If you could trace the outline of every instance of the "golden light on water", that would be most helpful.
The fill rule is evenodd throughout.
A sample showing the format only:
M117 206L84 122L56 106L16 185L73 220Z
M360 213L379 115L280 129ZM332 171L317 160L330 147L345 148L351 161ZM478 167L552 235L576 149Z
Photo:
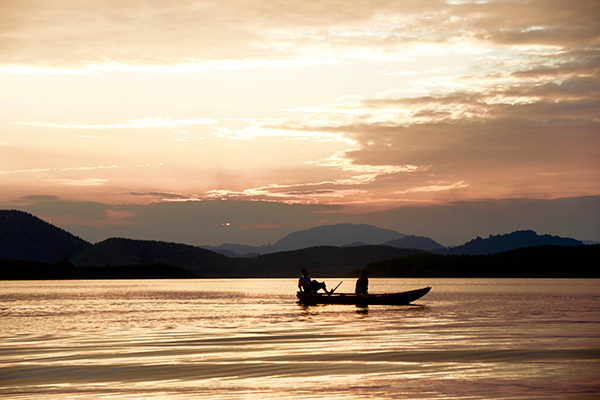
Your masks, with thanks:
M434 289L412 306L301 306L294 302L295 279L212 279L208 280L172 280L11 282L1 286L0 295L6 301L0 339L3 349L1 353L0 393L44 399L111 397L116 399L139 398L183 399L192 395L197 398L293 398L313 399L388 398L392 397L438 399L470 398L503 399L508 397L531 398L593 398L598 362L597 282L592 280L470 279L373 279L369 288L379 292L409 289L429 284ZM557 297L562 300L556 308Z

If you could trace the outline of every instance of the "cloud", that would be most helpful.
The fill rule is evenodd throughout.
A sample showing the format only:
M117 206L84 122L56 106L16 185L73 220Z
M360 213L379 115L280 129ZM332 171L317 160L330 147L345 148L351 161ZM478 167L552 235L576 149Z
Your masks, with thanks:
M59 197L54 195L28 195L30 196L26 196L22 197L23 200L40 201L54 201L59 200Z
M25 104L9 120L0 176L24 186L36 184L44 194L55 184L66 192L80 186L78 198L126 193L130 201L233 199L277 201L289 203L376 204L416 201L430 202L505 197L552 198L600 193L598 172L600 81L599 5L596 0L470 1L400 1L344 2L337 0L295 2L251 1L148 1L143 4L101 1L64 3L47 0L8 0L0 3L0 72L31 74L47 71L49 76L24 76L7 91L11 105ZM161 164L161 168L141 168L134 174L126 165L148 166ZM169 143L154 128L172 130ZM142 135L118 135L125 129L137 129ZM94 133L96 139L81 141L82 133Z
M411 193L416 192L433 192L450 190L467 187L468 185L463 181L457 182L452 184L446 185L433 185L420 187L416 187L412 188L402 191L396 192L399 194Z
M95 166L86 166L64 167L42 168L38 168L22 170L0 170L0 176L16 175L23 174L57 173L90 171L103 170L118 169L122 167L116 165L112 165L106 166L99 165ZM56 181L60 180L58 177Z
M58 178L50 179L47 181L61 185L74 186L97 186L104 185L109 179L93 178L74 179Z
M156 117L152 118L145 118L129 120L123 122L103 124L91 124L87 123L81 124L71 122L67 123L26 122L16 122L11 124L20 125L26 125L40 127L68 129L88 129L92 130L115 129L133 129L156 128L175 128L193 125L200 125L211 124L217 122L215 119L203 118L181 119Z
M519 190L522 196L544 197L573 196L600 192L600 162L595 154L600 153L598 134L600 125L600 48L589 48L582 52L549 51L526 68L516 64L500 74L480 75L478 85L470 88L465 84L458 90L447 90L441 93L415 97L348 98L343 102L305 110L315 113L311 126L301 123L282 123L279 129L318 130L335 135L342 135L355 146L332 157L329 166L336 164L341 169L380 168L398 172L409 165L416 182L406 173L390 173L385 182L396 194L413 195L426 192L445 192L482 198L500 196L513 196ZM377 184L373 179L365 189L376 194ZM465 76L458 78L466 83L471 79ZM577 187L585 181L589 184Z
M67 66L120 65L134 67L201 63L212 60L281 60L309 58L323 60L344 58L355 59L369 55L380 59L406 57L396 50L400 47L426 50L421 44L428 43L439 51L444 47L453 46L453 52L466 43L489 42L505 46L512 45L583 46L596 41L599 33L597 21L600 11L595 0L510 2L498 1L474 2L428 1L374 1L368 3L327 0L301 2L243 1L180 1L176 2L148 1L143 4L110 2L106 1L63 3L51 1L5 0L0 9L3 24L0 33L0 45L5 65Z
M125 194L130 196L143 197L154 198L160 200L190 200L189 197L179 193L173 193L151 192L130 192Z
M109 212L117 212L122 211L118 205L111 205L98 202L86 201L76 201L63 199L59 196L46 194L47 195L32 195L24 196L12 202L0 204L0 207L6 209L20 209L31 213L41 218L65 218L85 226L103 226L100 222L105 220ZM63 225L62 223L57 225Z

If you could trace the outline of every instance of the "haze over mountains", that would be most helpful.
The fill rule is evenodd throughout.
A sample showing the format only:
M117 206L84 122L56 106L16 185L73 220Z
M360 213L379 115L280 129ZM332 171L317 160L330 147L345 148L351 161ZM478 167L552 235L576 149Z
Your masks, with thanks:
M295 232L270 245L256 247L231 244L204 248L183 244L146 240L112 238L93 244L87 242L30 214L19 211L0 210L0 259L23 260L52 263L67 261L75 267L145 265L159 265L180 267L198 276L211 277L281 277L296 276L301 268L308 267L321 276L338 276L350 273L376 261L409 257L422 257L427 254L436 254L441 256L494 254L522 248L548 246L590 247L577 240L548 235L539 235L532 231L520 231L507 234L474 239L460 246L447 248L429 238L407 235L394 231L361 224L344 224L324 226ZM440 261L436 259L436 269Z
M233 244L224 244L220 246L202 246L202 247L230 256L249 256L301 249L318 246L333 246L344 247L362 245L385 245L396 240L401 240L407 236L393 230L383 229L364 224L337 224L321 226L310 229L297 231L287 235L273 244L256 247ZM406 248L421 248L415 240L415 246L406 246L400 245L391 247ZM440 243L436 247L443 247Z

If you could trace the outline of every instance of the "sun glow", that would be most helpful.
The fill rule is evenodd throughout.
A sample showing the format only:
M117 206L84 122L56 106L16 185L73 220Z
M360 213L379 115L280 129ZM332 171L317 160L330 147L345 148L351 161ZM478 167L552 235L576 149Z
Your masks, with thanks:
M337 1L271 3L263 0L248 2L154 2L150 5L115 3L110 9L91 2L63 3L41 0L33 7L10 1L2 10L6 25L0 39L3 55L0 65L0 136L1 201L8 208L30 195L59 196L66 201L85 201L105 204L130 203L144 205L168 202L171 206L221 199L335 206L364 203L384 207L400 204L523 198L546 199L593 196L600 194L598 79L599 52L596 26L600 16L595 1L572 4L535 0L526 2L478 1L349 3L340 8Z

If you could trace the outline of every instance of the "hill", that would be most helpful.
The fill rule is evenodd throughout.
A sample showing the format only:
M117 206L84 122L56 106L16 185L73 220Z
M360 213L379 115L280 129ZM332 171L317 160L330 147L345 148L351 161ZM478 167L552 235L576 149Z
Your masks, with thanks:
M386 259L414 254L423 254L423 251L411 249L401 249L380 245L367 245L348 247L324 246L311 247L305 249L283 252L272 253L252 258L237 259L246 264L250 270L252 277L299 277L301 268L307 268L313 276L324 277L338 277L347 275L357 268L362 268L372 261Z
M522 230L503 235L490 235L486 240L479 237L468 242L463 245L447 249L443 249L435 252L441 254L454 254L477 255L498 253L520 248L542 246L576 246L583 245L583 242L574 239L548 235L539 235L535 232L531 230Z
M0 210L0 258L26 260L44 262L54 262L62 258L67 258L87 247L90 243L64 230L46 222L28 213L15 210Z
M193 246L166 242L117 238L111 238L88 247L76 254L72 259L73 263L78 266L95 266L140 264L144 265L157 264L164 264L182 267L204 277L241 277L250 275L246 266L236 260L208 250Z
M365 261L352 259L356 254L346 253L344 249L330 247L314 248L265 256L266 258L256 262L251 274L245 277L297 277L299 269L306 265L314 276L320 278L347 276L357 277L365 265L372 277L433 277L478 278L513 278L534 277L557 278L600 278L600 270L590 261L600 257L600 245L585 246L547 246L523 248L490 255L442 255L423 252L410 254L415 250L405 250L403 256L361 264ZM186 278L200 277L196 274L182 267L159 263L150 263L123 265L85 266L76 267L65 259L55 263L46 263L33 261L0 259L0 280L20 279L119 279ZM382 246L366 246L375 248L359 252L360 257L371 251L377 254ZM295 259L291 266L286 263ZM354 271L348 271L354 265Z
M402 238L386 242L383 244L385 245L398 248L407 248L418 249L427 251L431 251L437 249L442 249L445 247L443 245L431 239L426 237L409 235Z
M592 260L597 260L600 256L600 245L582 245L580 246L546 246L519 248L505 252L485 255L443 255L429 253L396 258L374 262L366 266L371 276L376 277L488 277L492 278L527 277L600 278L600 271ZM359 271L353 272L356 276Z

